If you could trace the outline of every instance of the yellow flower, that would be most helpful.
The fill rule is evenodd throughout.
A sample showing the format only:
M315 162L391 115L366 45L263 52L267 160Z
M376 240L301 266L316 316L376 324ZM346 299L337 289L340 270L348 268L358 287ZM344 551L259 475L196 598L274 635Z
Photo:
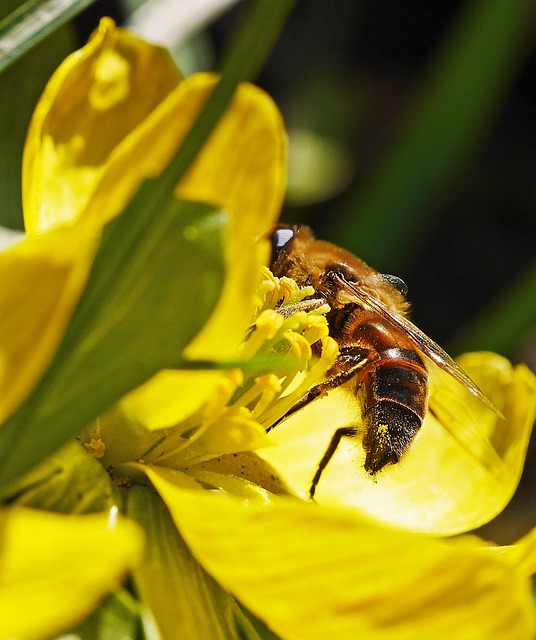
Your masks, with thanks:
M212 74L196 74L183 81L167 52L115 27L110 20L104 19L88 45L68 58L51 79L35 111L29 130L23 165L23 198L27 233L40 233L58 224L81 219L102 225L122 210L143 179L158 175L171 159L217 80ZM267 257L267 244L254 241L266 234L275 221L284 195L286 143L282 120L274 104L262 91L245 83L239 88L228 111L175 193L179 198L207 203L230 212L230 219L226 234L226 278L217 308L198 339L189 345L186 355L192 358L233 358L253 310L252 301L257 281L253 276ZM179 372L160 374L158 388L148 385L145 409L151 396L154 414L146 418L156 426L163 426L181 415L200 404L217 376L207 373L186 376ZM175 391L164 395L159 392L161 384ZM204 388L201 399L196 396ZM180 401L172 401L180 393Z
M113 468L117 474L140 479L147 469L155 467L171 469L176 480L198 488L210 486L233 495L249 495L268 499L268 492L285 492L283 474L278 475L259 457L252 455L254 450L272 446L266 432L305 391L324 376L338 353L335 342L329 337L325 316L327 305L308 312L298 311L284 315L273 310L276 304L280 310L293 310L295 304L312 293L311 287L300 288L288 277L278 281L266 268L257 296L257 314L238 355L252 369L232 370L222 375L209 400L184 419L164 429L155 430L151 422L145 423L144 401L148 395L136 391L103 416L82 435L85 444L99 443L99 459L105 467ZM321 339L323 346L321 358L314 358L310 346Z
M261 270L268 248L260 239L274 223L283 196L285 144L281 117L269 97L250 85L240 87L228 111L175 193L181 199L206 203L228 211L229 223L225 231L225 277L221 296L205 327L177 358L242 361L242 368L219 373L164 371L128 395L88 427L77 442L71 442L3 492L16 506L0 511L0 527L6 523L0 563L10 569L0 580L0 610L10 607L11 617L0 617L0 636L46 637L80 621L104 594L116 589L126 571L131 569L136 617L151 615L163 638L258 637L244 606L284 639L337 638L405 639L443 635L450 639L531 638L536 629L529 577L536 565L533 533L514 547L496 549L469 535L453 541L425 536L468 531L501 511L517 485L535 409L536 385L531 373L490 354L468 356L464 365L506 416L504 421L466 398L458 405L446 379L432 392L442 397L454 439L428 417L420 440L399 470L373 483L361 473L358 448L341 449L320 480L317 504L303 499L333 429L357 415L354 400L341 389L277 424L303 392L322 379L338 354L324 318L327 308L300 312L299 302L314 292ZM47 87L32 119L24 162L24 203L29 240L0 256L0 275L29 273L25 288L9 304L23 317L24 336L10 344L14 322L0 321L1 383L5 393L4 419L20 406L52 358L86 282L97 243L146 177L157 176L171 159L217 78L202 73L183 80L165 53L104 21L89 44L64 62ZM140 530L129 522L110 523L109 515L64 516L44 514L34 509L80 513L95 511L115 515L119 507L143 529L146 545L140 560ZM28 297L39 284L40 271L54 274L33 319ZM43 347L30 354L42 319L48 334ZM64 587L75 569L78 587L67 594ZM17 588L22 575L27 581L23 595ZM310 347L321 340L321 356ZM78 387L91 395L86 379ZM77 559L65 569L64 557ZM44 535L36 542L33 527ZM76 358L69 371L76 376Z
M260 287L258 314L241 352L246 356L292 353L293 368L277 360L268 376L229 376L219 395L201 411L149 442L138 436L138 451L121 451L117 439L117 415L101 423L103 440L113 444L103 461L142 484L145 473L168 508L179 532L203 567L282 638L410 638L435 634L447 638L530 638L536 630L530 578L536 559L534 544L530 538L513 547L496 548L472 536L440 541L416 532L448 533L468 530L494 516L508 500L518 480L530 430L536 413L536 379L523 365L514 368L496 354L468 354L462 364L503 411L505 420L477 403L462 414L470 426L474 411L486 433L470 435L488 438L497 448L507 485L502 488L497 476L459 442L447 434L442 444L451 442L450 449L435 448L440 426L432 426L434 439L418 443L406 462L424 457L428 465L412 467L400 477L400 486L375 484L360 471L358 457L341 460L337 486L327 472L328 491L314 505L295 498L305 495L326 443L313 427L310 414L317 411L318 421L332 432L340 406L347 413L344 397L314 403L274 429L269 447L252 417L265 427L275 423L302 392L323 376L336 355L329 340L322 309L309 314L271 314L274 301L297 303L312 292L298 289L290 280L279 282L268 273ZM156 557L133 572L141 596L149 603L167 637L186 633L165 613L173 603L173 580L167 572L155 572ZM170 527L155 496L139 485L128 494L127 513L150 530L153 519L158 532ZM423 489L431 465L444 483L441 495ZM362 475L380 504L374 510L353 477ZM306 336L313 342L322 338L326 360L312 360ZM169 547L153 533L153 549ZM404 532L381 524L386 520L408 529ZM460 491L455 471L467 474ZM115 464L122 455L124 460L142 458L138 463ZM255 448L262 459L247 450Z

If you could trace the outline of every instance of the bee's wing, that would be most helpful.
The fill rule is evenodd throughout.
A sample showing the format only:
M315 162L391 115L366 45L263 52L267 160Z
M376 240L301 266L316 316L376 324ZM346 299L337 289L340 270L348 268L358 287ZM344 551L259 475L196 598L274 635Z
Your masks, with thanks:
M498 416L490 411L466 391L434 363L429 363L429 377L430 395L428 411L455 440L475 459L498 478L502 478L506 472L505 467L490 438L495 429Z
M415 345L431 362L429 368L431 394L430 392L429 412L463 447L467 451L497 477L503 477L504 466L488 435L491 430L486 428L486 424L492 424L501 414L466 372L441 348L406 318L392 312L381 302L356 286L339 278L341 282L357 297L364 307L376 312L390 324L404 331L412 340ZM474 398L478 399L484 406L474 402ZM473 395L468 395L465 389Z
M502 415L476 384L458 364L439 346L409 320L403 316L392 312L380 301L340 276L336 276L340 282L354 294L365 307L376 312L390 324L397 328L402 329L412 340L416 347L441 368L455 379L495 413Z

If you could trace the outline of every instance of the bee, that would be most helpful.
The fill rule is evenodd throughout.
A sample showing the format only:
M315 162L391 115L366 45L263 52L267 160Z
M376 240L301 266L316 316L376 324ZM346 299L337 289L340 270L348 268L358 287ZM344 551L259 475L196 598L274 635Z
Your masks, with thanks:
M389 465L397 464L409 449L423 423L429 404L429 359L495 412L494 407L474 382L452 358L408 319L407 285L396 276L379 273L353 254L331 243L316 239L309 227L278 225L271 234L272 255L271 270L276 277L288 276L301 286L311 285L315 291L314 297L306 301L310 308L328 303L330 310L327 314L330 335L339 345L339 355L327 374L326 380L310 389L287 413L282 420L334 388L348 383L362 404L362 424L339 428L335 432L319 464L310 489L311 499L322 474L344 437L355 438L362 432L362 445L365 452L365 469L372 477Z

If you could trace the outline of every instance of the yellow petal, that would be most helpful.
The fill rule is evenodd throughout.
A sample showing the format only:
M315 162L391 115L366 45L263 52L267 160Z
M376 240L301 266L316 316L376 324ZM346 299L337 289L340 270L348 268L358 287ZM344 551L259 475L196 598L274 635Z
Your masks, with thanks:
M67 59L50 82L36 110L27 141L24 163L24 192L25 214L29 231L38 232L79 216L102 225L120 212L145 178L158 175L170 161L217 81L217 77L207 74L197 74L178 84L178 75L161 49L146 44L113 27L110 21L103 21L96 35L84 49ZM244 84L239 87L229 108L177 191L179 197L207 202L228 210L231 217L226 240L226 281L216 309L206 326L187 352L189 358L234 358L253 311L253 299L260 266L267 259L267 243L254 243L274 224L283 199L286 175L286 139L280 112L266 94L252 85ZM205 395L190 404L198 406L217 383L218 375L204 372ZM174 376L180 385L188 387L189 373ZM178 406L174 421L183 417L185 410ZM127 77L129 90L120 90ZM153 87L154 78L164 79ZM161 407L154 405L157 414Z
M228 111L211 136L208 143L180 186L179 195L184 198L210 202L229 209L231 216L226 245L227 270L225 284L215 311L202 331L188 348L186 354L189 358L233 357L249 323L254 309L254 294L260 279L260 266L266 262L268 255L268 243L254 245L255 241L266 234L276 222L282 204L286 182L286 139L282 118L273 101L264 93L252 85L243 84L238 89ZM215 80L200 76L187 80L192 83L191 93L204 94Z
M23 162L23 200L26 229L28 233L38 233L64 222L76 219L85 206L116 148L127 135L143 121L180 81L181 77L169 55L164 49L148 44L125 31L116 28L110 19L103 19L98 29L87 45L67 58L51 78L35 110L28 133Z
M422 638L527 640L535 631L535 616L529 579L487 549L442 544L418 535L376 526L350 510L322 507L295 500L276 499L264 508L253 502L246 507L216 495L180 490L152 469L151 480L166 503L180 532L201 564L267 625L287 640L313 640L363 638L370 640L412 640Z
M121 406L127 415L131 416L148 429L160 429L172 426L185 419L198 410L209 395L215 393L216 387L222 383L222 373L218 371L190 371L164 370L122 399Z
M27 239L0 254L0 361L0 422L4 421L18 406L28 394L48 364L61 338L86 281L96 244L95 234L83 229L78 230L63 228L41 237Z
M524 462L526 449L536 412L536 378L524 365L513 367L505 359L495 354L482 353L465 355L459 362L505 416L504 421L448 377L442 379L443 388L433 389L432 393L444 393L451 410L450 433L429 413L412 449L400 464L384 469L373 481L363 469L364 455L358 443L343 439L334 457L328 465L318 484L315 499L321 503L353 506L381 521L415 531L447 535L468 531L486 523L505 508L517 486ZM277 427L270 434L277 445L258 452L280 472L294 489L306 496L318 464L337 426L354 424L359 413L354 400L343 389L329 394L327 398L313 403ZM490 441L497 451L498 464L476 454Z
M534 576L536 573L536 527L531 530L513 545L490 547L495 553L504 557L514 565L516 565L528 576Z
M20 508L0 510L0 612L0 638L48 638L83 619L98 603L101 598L118 587L129 569L133 567L141 553L142 537L138 528L131 522L101 515L81 516L66 516Z
M265 234L275 223L283 199L286 174L286 140L281 115L272 100L261 90L249 84L241 84L227 111L176 192L183 199L205 202L227 210L231 214L226 237L226 277L222 293L215 310L204 329L186 352L188 358L233 358L254 310L254 293L260 278L259 268L267 259L268 243L256 244L256 240ZM143 178L157 175L170 161L217 81L212 74L196 74L181 83L166 99L116 150L83 215L104 222L121 211Z

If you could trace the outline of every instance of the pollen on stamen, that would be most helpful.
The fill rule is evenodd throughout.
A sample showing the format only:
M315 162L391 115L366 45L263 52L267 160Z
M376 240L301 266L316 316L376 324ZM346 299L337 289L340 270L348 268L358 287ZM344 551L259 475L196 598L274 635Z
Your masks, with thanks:
M208 472L206 466L212 461L244 460L244 454L267 446L272 442L266 432L285 415L295 402L313 386L324 379L338 354L337 344L328 334L328 327L325 315L328 305L306 304L315 291L301 289L288 278L283 282L267 272L257 292L259 303L257 314L252 320L237 358L245 363L242 368L227 371L202 407L182 421L166 430L161 439L143 454L143 462L172 467L191 474ZM292 301L285 304L285 314L280 312L282 300ZM209 476L198 475L200 481L209 482ZM206 465L200 472L199 465Z
M259 302L257 313L259 313L266 309L282 308L288 305L293 305L300 302L306 298L314 295L314 290L312 286L299 287L295 281L288 277L276 278L267 267L262 268L262 280L257 291L257 295Z
M106 447L104 442L99 438L93 438L88 442L83 444L83 446L88 453L94 458L99 459L103 457L106 451Z
M300 287L291 278L277 278L265 267L257 293L258 302L257 313L241 351L241 357L265 358L271 373L251 379L246 376L243 386L237 389L232 401L249 408L260 423L267 429L287 412L295 401L295 395L304 393L323 376L332 365L338 351L336 343L328 337L329 330L325 316L329 309L328 305L314 299L314 289L308 286ZM312 346L315 342L319 346L313 351Z
M281 383L278 377L273 374L268 374L263 376L259 376L256 381L257 391L260 391L260 396L256 404L251 410L253 417L258 418L266 410L281 393L282 389Z

